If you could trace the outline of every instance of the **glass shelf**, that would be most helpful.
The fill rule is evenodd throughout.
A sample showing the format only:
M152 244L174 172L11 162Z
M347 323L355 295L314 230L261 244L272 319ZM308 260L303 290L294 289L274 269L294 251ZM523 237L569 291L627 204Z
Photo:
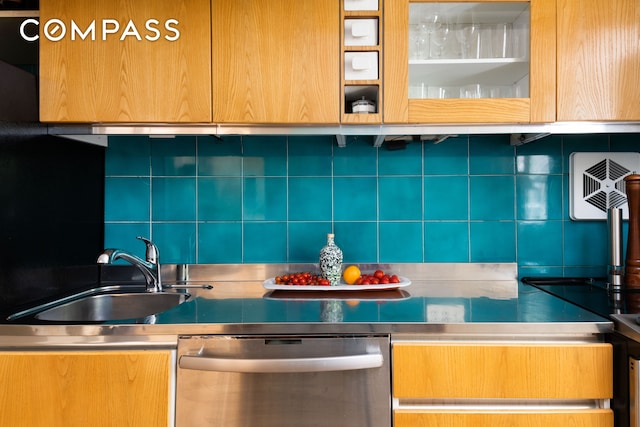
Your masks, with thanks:
M529 76L529 60L514 58L508 58L492 59L488 58L471 60L467 59L435 60L413 60L409 62L409 81L411 86L425 82L430 86L460 86L474 83L488 85L516 85Z

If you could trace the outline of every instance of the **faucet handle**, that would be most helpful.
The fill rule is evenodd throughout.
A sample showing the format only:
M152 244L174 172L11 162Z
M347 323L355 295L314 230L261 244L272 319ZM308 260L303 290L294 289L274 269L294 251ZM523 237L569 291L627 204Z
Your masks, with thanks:
M110 264L112 255L115 253L115 249L105 249L104 252L99 255L97 259L97 263L100 264Z
M146 261L152 264L159 264L159 251L156 245L150 240L141 236L137 236L137 239L142 240L146 245Z

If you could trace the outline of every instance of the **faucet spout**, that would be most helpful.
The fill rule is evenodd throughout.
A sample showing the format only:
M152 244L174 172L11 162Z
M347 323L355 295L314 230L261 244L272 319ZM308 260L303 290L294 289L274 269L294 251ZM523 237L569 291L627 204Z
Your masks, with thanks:
M118 249L105 249L103 253L98 256L97 263L102 264L111 264L119 259L126 261L138 268L145 278L148 292L159 292L163 290L160 271L159 252L156 245L149 240L139 236L138 239L144 241L147 246L146 255L146 261L134 255Z

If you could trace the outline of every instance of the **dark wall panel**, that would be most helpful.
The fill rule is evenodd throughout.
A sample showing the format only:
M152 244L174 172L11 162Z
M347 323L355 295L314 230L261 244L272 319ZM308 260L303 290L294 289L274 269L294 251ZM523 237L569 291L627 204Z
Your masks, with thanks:
M87 282L95 281L98 273L95 264L96 257L104 247L104 148L52 136L5 135L0 137L0 314L17 306L58 294Z

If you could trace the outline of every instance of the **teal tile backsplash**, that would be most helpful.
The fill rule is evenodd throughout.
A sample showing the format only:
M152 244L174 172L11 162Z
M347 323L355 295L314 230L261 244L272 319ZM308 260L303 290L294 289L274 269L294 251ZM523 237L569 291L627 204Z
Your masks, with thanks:
M143 254L144 246L135 240L136 235L150 236L159 246L163 263L282 263L315 262L328 232L335 232L347 263L444 262L518 262L520 275L557 275L606 274L606 222L569 220L568 159L572 151L638 151L639 135L553 135L518 148L510 145L508 135L458 136L439 143L409 143L404 150L373 149L371 137L348 137L346 148L338 148L332 136L230 136L220 139L210 136L179 136L175 138L149 138L145 136L110 136L105 165L105 244Z

